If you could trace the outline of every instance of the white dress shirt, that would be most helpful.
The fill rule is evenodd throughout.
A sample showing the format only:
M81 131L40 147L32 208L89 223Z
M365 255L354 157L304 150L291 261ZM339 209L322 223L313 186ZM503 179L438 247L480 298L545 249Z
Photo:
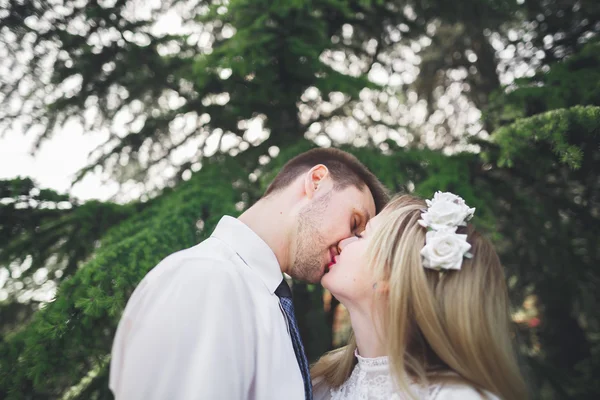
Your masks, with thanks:
M109 386L117 400L148 400L251 399L264 400L275 399L304 400L303 380L279 300L274 292L282 280L282 274L276 257L267 244L247 226L237 219L224 216L210 238L191 248L170 255L145 276L130 298L119 323L113 345Z

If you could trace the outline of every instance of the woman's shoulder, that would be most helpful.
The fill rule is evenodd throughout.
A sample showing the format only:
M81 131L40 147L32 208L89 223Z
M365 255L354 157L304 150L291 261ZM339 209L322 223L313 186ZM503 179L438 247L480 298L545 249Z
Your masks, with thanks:
M331 397L331 389L329 385L325 382L323 378L317 378L312 381L313 387L313 400L329 400Z
M479 389L464 383L447 383L439 386L439 388L433 398L435 400L500 400L497 396L487 391Z

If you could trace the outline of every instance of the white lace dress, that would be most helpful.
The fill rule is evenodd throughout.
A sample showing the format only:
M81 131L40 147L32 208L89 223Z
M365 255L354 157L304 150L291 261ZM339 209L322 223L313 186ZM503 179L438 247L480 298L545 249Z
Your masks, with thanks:
M335 390L320 382L315 382L313 400L403 400L411 398L400 393L395 389L389 369L388 357L370 358L364 358L356 354L358 362L348 380ZM425 388L413 383L410 388L419 399L436 400L478 400L482 399L499 400L496 396L486 392L482 395L476 390L469 386L460 384L433 384Z

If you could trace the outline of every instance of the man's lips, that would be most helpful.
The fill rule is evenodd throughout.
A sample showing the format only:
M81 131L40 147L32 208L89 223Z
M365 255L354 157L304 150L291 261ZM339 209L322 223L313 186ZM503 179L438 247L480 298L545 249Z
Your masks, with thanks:
M329 249L329 257L331 260L331 262L335 262L335 257L337 256L337 252L331 247Z
M337 253L331 247L329 251L330 255L330 264L332 263L336 263L335 257L336 259Z

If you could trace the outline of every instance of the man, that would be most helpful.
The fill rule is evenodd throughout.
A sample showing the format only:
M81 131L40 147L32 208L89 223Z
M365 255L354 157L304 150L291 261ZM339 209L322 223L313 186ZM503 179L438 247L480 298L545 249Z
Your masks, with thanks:
M196 246L170 255L149 272L131 296L118 327L113 346L109 385L117 400L278 399L300 400L312 398L307 362L293 312L290 289L282 278L284 272L296 279L318 283L338 251L337 246L341 240L361 231L369 219L382 209L386 201L386 192L375 176L352 155L336 149L313 149L294 158L283 167L261 199L238 218L223 217L210 237Z

